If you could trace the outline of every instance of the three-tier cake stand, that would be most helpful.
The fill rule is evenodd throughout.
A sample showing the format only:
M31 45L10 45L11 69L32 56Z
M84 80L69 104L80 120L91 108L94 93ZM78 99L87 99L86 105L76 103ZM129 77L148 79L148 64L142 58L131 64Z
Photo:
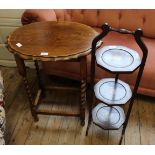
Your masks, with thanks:
M90 84L91 92L92 102L89 106L89 118L86 133L87 136L92 119L94 124L106 130L117 130L123 125L122 133L120 139L119 144L121 144L128 122L132 108L133 104L143 72L148 52L147 48L141 39L142 33L143 35L141 28L134 31L130 31L125 29L117 29L110 27L106 22L102 27L102 32L93 40L92 47L91 70L91 86ZM96 52L97 43L107 35L111 31L117 32L123 34L130 34L134 37L136 42L140 48L142 52L142 58L138 53L138 52L134 50L124 46L114 46L116 45L108 46L104 46ZM132 91L128 84L118 78L120 74L129 74L133 73L136 69L139 69L133 90ZM95 84L95 68L96 64L101 68L116 75L115 78L106 78L102 79ZM123 105L129 102L128 111L125 113L122 105ZM100 102L96 106L95 101L97 98Z

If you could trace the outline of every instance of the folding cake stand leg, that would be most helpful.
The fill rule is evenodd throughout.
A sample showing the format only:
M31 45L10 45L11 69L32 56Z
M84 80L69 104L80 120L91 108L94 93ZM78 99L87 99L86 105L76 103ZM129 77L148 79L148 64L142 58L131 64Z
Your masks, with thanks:
M92 119L92 106L93 106L95 102L95 98L94 94L91 93L91 99L92 103L89 103L89 110L88 123L86 131L86 137L88 134L88 132L91 125ZM92 92L92 91L91 90L91 92Z
M124 123L121 136L120 140L119 145L121 145L123 138L123 137L125 133L126 128L128 123L131 112L135 98L137 94L137 92L140 82L143 72L145 64L146 59L146 55L142 60L141 66L139 70L135 85L133 92L133 94L129 104L129 107L127 112L126 119Z
M120 140L119 143L120 146L122 144L122 142L126 129L129 119L131 112L134 101L136 93L137 92L134 92L130 102L129 105L129 109L128 109L125 121L123 127Z
M88 116L89 114L88 119L88 123L86 131L86 137L88 134L88 132L91 125L92 119L92 110L93 106L95 103L95 98L94 89L95 75L95 53L93 52L91 59L91 72L90 87L90 99L91 99L88 105L89 107L88 106L89 111Z
M31 113L34 119L34 121L38 121L39 120L37 115L36 113L35 106L33 104L32 93L28 82L26 73L26 69L25 65L24 60L17 55L14 55L18 69L19 73L23 78L23 80L25 87L28 97L30 105Z

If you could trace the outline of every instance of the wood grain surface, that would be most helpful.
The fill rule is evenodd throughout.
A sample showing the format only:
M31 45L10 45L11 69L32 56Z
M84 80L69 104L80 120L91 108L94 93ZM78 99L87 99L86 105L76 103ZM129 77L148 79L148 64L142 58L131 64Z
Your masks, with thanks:
M97 34L98 34L94 29L86 25L80 23L63 21L50 21L46 22L38 22L23 26L17 29L9 35L8 39L8 43L10 51L14 53L18 54L25 59L32 59L48 61L53 60L76 58L83 55L90 54L92 41Z

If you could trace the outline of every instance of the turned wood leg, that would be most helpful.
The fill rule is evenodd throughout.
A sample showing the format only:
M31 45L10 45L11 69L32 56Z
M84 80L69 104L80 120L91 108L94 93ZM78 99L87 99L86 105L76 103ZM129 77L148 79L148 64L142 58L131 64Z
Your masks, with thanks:
M87 79L87 65L86 56L82 57L80 59L80 66L81 82L81 94L80 109L80 113L81 125L84 126L85 122L85 115L86 99L86 95Z
M37 76L39 89L43 90L42 91L42 95L41 93L42 97L45 97L45 90L42 79L41 80L40 72L39 65L37 60L34 61L35 63L36 72Z
M31 113L35 121L38 121L38 117L35 111L35 106L33 104L32 94L30 88L27 78L26 72L26 68L25 65L24 60L17 55L14 55L16 62L19 73L23 78L24 85L27 93L30 105Z

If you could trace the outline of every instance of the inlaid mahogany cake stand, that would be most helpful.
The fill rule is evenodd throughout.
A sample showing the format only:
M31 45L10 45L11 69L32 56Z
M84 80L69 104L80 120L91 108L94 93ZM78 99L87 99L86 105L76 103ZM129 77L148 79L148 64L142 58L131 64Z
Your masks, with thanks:
M122 29L117 29L110 27L107 23L102 26L102 32L93 40L92 45L91 73L91 89L92 103L89 107L89 118L86 133L87 136L92 119L94 124L106 130L114 130L118 129L123 125L122 133L120 139L119 144L121 144L128 122L132 108L133 104L142 75L146 60L148 52L147 48L141 39L142 34L142 30L138 29L132 32L128 30ZM140 57L138 53L134 50L124 46L117 46L113 45L109 46L104 46L96 52L96 46L99 40L103 39L104 44L104 37L111 31L121 33L122 35L129 34L133 35L136 42L140 48L142 52L142 57ZM129 74L133 73L136 69L139 69L133 90L131 90L128 84L118 79L120 74ZM104 69L109 72L115 74L115 78L106 78L102 79L95 84L95 64L97 64L100 68ZM127 112L125 113L122 105L126 104L130 100ZM99 100L99 104L96 104L97 99Z
M30 107L32 115L35 121L38 121L38 114L46 114L68 116L80 116L81 124L84 125L85 121L85 115L86 93L87 67L86 61L86 57L91 51L91 45L93 38L99 34L95 30L90 27L80 23L63 21L49 21L47 22L38 22L23 26L17 29L12 33L8 36L8 47L9 51L13 53L16 61L19 72L23 79L30 103ZM75 113L71 112L60 112L46 111L38 108L38 106L41 102L41 97L43 92L45 88L41 82L40 70L39 68L38 61L79 61L80 63L81 86L79 89L81 93L80 94L81 101L80 102L80 112ZM37 74L38 79L39 89L36 95L35 99L33 99L29 84L27 78L26 72L26 68L23 60L33 60L35 63ZM62 88L67 89L68 88Z

